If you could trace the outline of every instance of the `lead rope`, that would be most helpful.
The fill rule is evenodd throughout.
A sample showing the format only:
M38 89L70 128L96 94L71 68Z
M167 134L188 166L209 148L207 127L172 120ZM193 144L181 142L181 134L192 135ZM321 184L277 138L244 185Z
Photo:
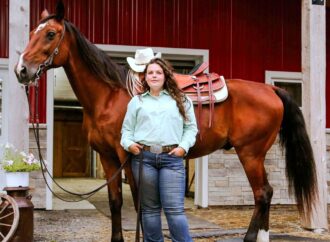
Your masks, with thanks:
M128 156L125 161L119 168L104 184L97 188L89 192L85 193L76 193L68 190L61 186L53 177L49 171L41 153L40 143L40 139L39 130L40 130L39 125L38 104L39 90L37 82L36 81L35 90L35 108L36 112L33 119L36 123L32 122L32 127L37 146L38 153L39 159L40 164L44 181L45 181L46 185L53 195L63 201L68 202L78 202L87 199L92 196L97 192L112 182L122 170L130 159L131 159L131 155ZM63 197L54 192L46 178L45 173L46 172L53 182L62 190L71 195L81 197L75 200L70 200ZM29 86L25 86L25 89L28 102L29 108L30 117L32 117L31 106L30 108L29 91Z
M43 178L48 188L54 196L63 201L68 202L77 202L88 199L90 197L113 181L122 170L131 158L131 154L129 154L126 160L107 182L95 189L90 192L86 193L77 193L69 191L56 182L53 177L50 173L42 156L40 147L39 130L38 99L38 93L39 89L37 84L35 90L35 108L36 112L35 115L35 119L33 116L33 120L36 121L36 128L33 121L32 124L33 130L37 145L38 150L39 160L41 166ZM143 163L143 155L140 163L139 172L139 181L138 190L137 205L138 209L137 214L137 222L136 237L134 241L139 242L140 234L140 221L142 228L140 204L141 192L141 184L143 169L142 165ZM69 200L59 195L53 191L48 182L45 176L44 171L46 171L48 175L51 179L59 188L68 193L72 195L79 196L80 198L76 200ZM29 87L25 85L25 89L29 107L30 118L32 115L29 98ZM143 227L142 229L142 239L143 237Z
M141 218L141 202L142 188L143 170L143 152L141 149L141 154L139 166L139 175L138 188L137 207L137 212L136 229L135 242L139 242L140 240L140 225L141 223L142 231L142 239L143 237L143 228Z

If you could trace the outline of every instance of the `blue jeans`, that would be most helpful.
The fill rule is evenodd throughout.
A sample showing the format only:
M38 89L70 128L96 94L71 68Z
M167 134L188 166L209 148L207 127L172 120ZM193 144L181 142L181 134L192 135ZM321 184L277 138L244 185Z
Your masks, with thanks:
M143 158L143 170L141 200L142 222L145 242L163 242L164 240L161 222L161 209L163 208L167 221L172 241L179 242L188 242L192 241L189 231L187 219L184 210L185 176L185 171L182 158L167 154L167 153L156 154L146 151L142 151L139 155L133 157L132 163L133 175L138 185L139 173L139 166L141 158Z

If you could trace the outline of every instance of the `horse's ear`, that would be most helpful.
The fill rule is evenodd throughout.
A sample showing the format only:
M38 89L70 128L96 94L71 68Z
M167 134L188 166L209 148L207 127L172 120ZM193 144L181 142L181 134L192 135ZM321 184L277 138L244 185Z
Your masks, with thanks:
M48 13L47 9L43 10L43 12L41 14L41 19L44 19L49 16L49 11Z
M57 3L56 8L56 12L55 17L57 21L61 21L63 20L65 11L63 2L61 1L63 0L59 0Z

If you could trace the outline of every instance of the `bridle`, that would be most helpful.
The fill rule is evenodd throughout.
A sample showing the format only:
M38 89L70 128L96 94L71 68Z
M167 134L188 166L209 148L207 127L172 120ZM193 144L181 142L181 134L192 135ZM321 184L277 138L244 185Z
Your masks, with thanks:
M65 23L63 25L63 29L61 37L58 42L55 48L48 58L41 64L39 65L37 70L35 74L35 77L34 82L37 83L46 68L52 65L54 57L59 54L59 47L62 42L64 38L65 32L66 32Z

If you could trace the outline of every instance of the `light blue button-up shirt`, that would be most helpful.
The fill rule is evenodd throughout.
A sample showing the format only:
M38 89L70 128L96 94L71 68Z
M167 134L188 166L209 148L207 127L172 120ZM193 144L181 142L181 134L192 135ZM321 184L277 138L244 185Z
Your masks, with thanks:
M188 119L186 122L181 115L174 99L170 96L166 90L161 91L159 96L152 96L149 91L139 96L134 96L128 104L127 112L123 122L121 144L127 151L129 146L135 142L149 146L158 144L164 146L177 144L187 152L194 145L196 138L197 128L193 105L191 99L187 97L187 100L184 104Z

